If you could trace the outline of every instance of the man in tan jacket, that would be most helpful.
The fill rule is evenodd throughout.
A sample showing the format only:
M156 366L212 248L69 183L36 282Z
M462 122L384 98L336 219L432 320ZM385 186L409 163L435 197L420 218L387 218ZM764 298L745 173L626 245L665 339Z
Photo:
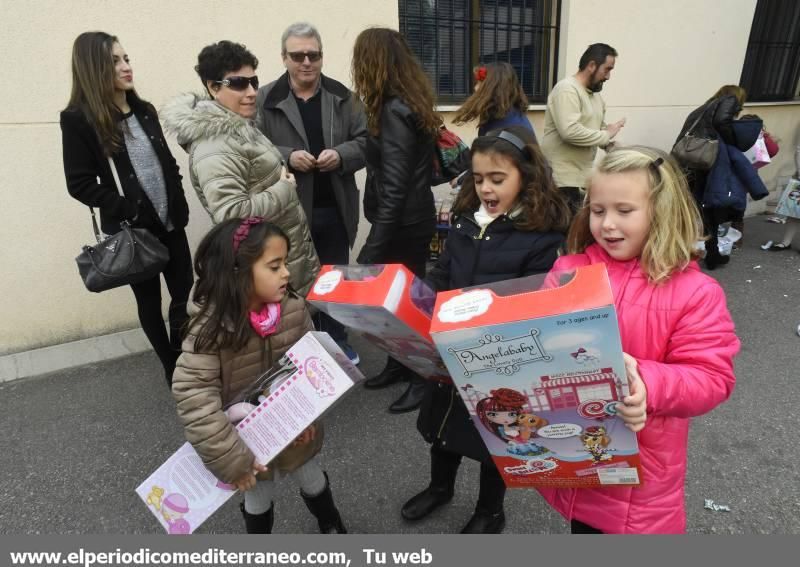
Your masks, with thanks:
M554 179L574 214L582 205L586 184L598 147L605 148L625 124L624 118L615 123L605 125L605 104L599 93L610 76L615 64L617 53L611 46L599 42L589 46L580 59L578 73L558 82L548 96L544 133L541 144L541 149L552 167Z

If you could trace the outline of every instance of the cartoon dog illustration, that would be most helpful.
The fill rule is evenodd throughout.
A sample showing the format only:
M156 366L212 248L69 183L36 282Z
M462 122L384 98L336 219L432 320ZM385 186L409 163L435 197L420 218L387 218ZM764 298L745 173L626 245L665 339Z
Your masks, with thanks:
M517 419L516 425L519 432L519 439L524 442L526 442L536 436L537 430L549 424L547 420L531 413L522 413Z
M612 457L608 452L607 448L611 441L604 426L591 426L586 428L580 437L586 451L591 455L592 461L592 465L598 464L602 461L610 460Z

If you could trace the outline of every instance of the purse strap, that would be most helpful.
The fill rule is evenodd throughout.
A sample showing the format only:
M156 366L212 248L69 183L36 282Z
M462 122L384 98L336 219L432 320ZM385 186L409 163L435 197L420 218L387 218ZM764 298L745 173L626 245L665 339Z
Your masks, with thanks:
M718 103L718 99L715 99L706 104L702 109L698 117L684 135L684 137L691 135L692 132L705 115L706 112L709 107Z
M121 184L116 166L112 158L108 156L107 160L110 167L115 184L115 186L120 196L125 197L121 187ZM99 243L102 241L101 234L93 207L89 206L92 219L93 231L97 242Z

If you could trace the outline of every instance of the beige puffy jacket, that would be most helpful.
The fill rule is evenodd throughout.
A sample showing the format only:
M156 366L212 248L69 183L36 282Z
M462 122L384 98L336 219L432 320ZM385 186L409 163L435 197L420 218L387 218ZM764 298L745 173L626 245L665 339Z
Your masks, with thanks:
M226 350L205 353L195 352L194 346L198 327L196 322L184 342L173 378L172 392L177 404L178 415L185 429L185 437L193 446L209 470L223 482L232 483L252 468L254 455L241 439L224 413L224 409L245 390L307 332L314 329L304 300L290 293L284 298L279 326L274 334L262 339L254 330L245 347L237 352ZM305 445L289 446L268 465L268 472L259 474L258 479L271 479L275 469L285 472L291 472L317 454L321 448L324 435L322 424L318 422L314 441ZM200 308L190 301L189 308L190 315L195 315Z
M253 122L227 109L215 101L191 93L178 96L166 105L160 115L167 131L177 136L177 141L189 154L189 169L191 182L202 204L216 224L228 219L259 216L278 225L289 237L291 247L288 260L291 286L302 296L306 295L319 270L319 262L311 238L310 229L294 183L282 177L283 163L279 151L255 126Z

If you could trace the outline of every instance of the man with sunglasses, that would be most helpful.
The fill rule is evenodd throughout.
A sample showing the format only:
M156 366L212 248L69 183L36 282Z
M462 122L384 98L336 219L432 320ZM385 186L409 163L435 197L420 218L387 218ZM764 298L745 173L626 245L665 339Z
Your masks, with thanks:
M322 42L318 31L310 24L302 22L290 25L282 35L282 57L286 72L275 81L259 89L257 99L257 126L280 151L296 179L299 196L309 222L316 251L322 264L349 264L349 250L354 244L359 222L359 194L353 174L365 166L367 121L360 101L346 86L322 74L323 59ZM347 342L347 334L343 326L323 313L314 316L316 329L328 332L350 358L358 364L359 356Z

